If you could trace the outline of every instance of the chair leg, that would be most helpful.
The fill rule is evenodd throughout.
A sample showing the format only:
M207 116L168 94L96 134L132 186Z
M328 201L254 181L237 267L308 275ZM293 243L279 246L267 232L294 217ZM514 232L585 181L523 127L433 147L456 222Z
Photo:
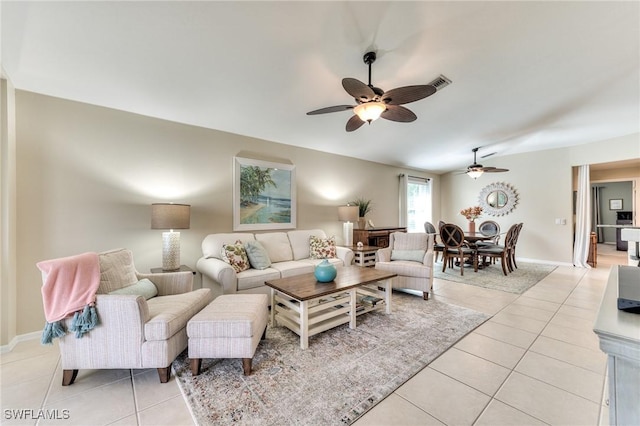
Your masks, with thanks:
M465 260L464 257L463 257L459 258L459 259L461 275L462 277L464 274L464 264Z
M201 369L202 359L200 358L193 358L191 359L190 360L190 368L193 376L197 376L201 373Z
M501 264L503 272L503 273L506 277L507 273L507 260L505 255L504 254L501 258Z
M242 358L243 370L243 372L245 376L249 376L251 374L252 362L252 358Z
M159 378L161 383L166 383L169 381L170 377L170 369L171 365L167 366L169 367L161 368L157 368L158 374L159 374Z
M425 291L424 293L423 291L423 300L428 300L429 298L429 293Z
M445 272L447 265L448 257L443 257L443 261L442 264L443 262L442 272Z
M266 338L266 326L261 337L261 340L265 340Z
M63 370L63 373L62 386L68 386L73 384L76 378L78 373L78 372L77 368L73 370Z

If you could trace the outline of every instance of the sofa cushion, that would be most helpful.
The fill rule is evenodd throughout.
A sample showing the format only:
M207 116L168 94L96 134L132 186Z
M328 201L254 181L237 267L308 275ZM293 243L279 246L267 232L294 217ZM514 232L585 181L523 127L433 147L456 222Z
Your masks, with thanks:
M426 250L398 250L394 249L391 253L391 260L394 261L402 260L419 262L423 262Z
M202 247L203 257L208 258L216 258L222 260L221 253L222 245L239 240L244 243L255 240L254 235L250 233L221 233L217 234L210 234L205 237L202 243Z
M270 259L272 263L284 261L289 261L293 260L293 255L291 246L287 234L283 232L273 232L271 233L256 234L255 236L256 240L260 241L267 251Z
M392 233L393 239L392 248L395 250L428 250L428 234L424 233L403 233L399 232L397 233Z
M149 280L145 278L132 285L115 290L110 292L109 294L134 295L138 295L143 296L146 301L158 295L158 290L154 283Z
M247 255L250 263L253 268L258 269L265 269L271 266L271 261L269 257L268 253L262 244L258 241L249 241L244 244Z
M243 244L239 239L233 244L222 244L221 254L222 260L231 265L237 273L249 269L250 265L248 257Z
M212 295L209 289L199 289L194 291L175 295L161 296L156 297L147 301L149 312L149 319L144 326L144 335L146 341L160 341L167 340L181 330L186 327L188 321L197 313L210 303L212 299Z
M336 258L335 235L327 238L319 238L315 236L310 236L309 242L310 252L310 258L315 259L321 259Z
M402 261L384 262L376 262L375 268L383 271L395 273L400 276L405 277L430 278L432 273L432 268L421 263L401 260Z
M264 286L265 281L269 280L273 280L281 278L281 274L278 270L271 268L267 268L262 270L254 269L249 269L237 274L237 290L240 291Z
M310 246L309 241L311 236L315 236L321 238L326 238L326 235L324 231L319 229L314 229L312 230L296 230L288 231L287 233L293 252L293 260L306 259L310 257Z
M98 290L98 294L107 294L111 292L137 283L138 279L133 261L133 256L131 251L127 249L117 249L112 251L104 252L99 254L100 272L100 284Z
M304 259L300 261L299 262L308 264L313 265L314 268L324 260L325 259ZM337 258L333 258L327 259L329 263L333 265L338 267L345 266L342 260L342 259L335 257Z
M274 263L271 267L280 271L282 278L298 275L306 273L313 273L314 271L315 265L304 261L291 261Z

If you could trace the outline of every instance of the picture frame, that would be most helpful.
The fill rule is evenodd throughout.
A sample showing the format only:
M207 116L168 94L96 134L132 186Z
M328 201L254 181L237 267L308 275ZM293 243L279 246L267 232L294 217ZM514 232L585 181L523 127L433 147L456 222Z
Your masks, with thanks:
M609 199L609 210L622 210L623 206L623 200L621 199Z
M233 202L233 231L260 230L291 229L296 227L296 188L295 165L240 157L234 157Z

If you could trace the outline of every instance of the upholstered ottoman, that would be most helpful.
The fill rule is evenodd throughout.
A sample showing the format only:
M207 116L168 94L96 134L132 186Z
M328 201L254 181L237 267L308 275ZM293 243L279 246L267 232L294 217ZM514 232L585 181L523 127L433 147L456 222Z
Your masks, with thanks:
M266 328L268 317L268 296L264 294L231 294L219 296L190 320L187 325L188 345L188 354L193 375L199 375L201 367L202 358L242 358L244 375L250 375L253 355L260 340L265 338Z

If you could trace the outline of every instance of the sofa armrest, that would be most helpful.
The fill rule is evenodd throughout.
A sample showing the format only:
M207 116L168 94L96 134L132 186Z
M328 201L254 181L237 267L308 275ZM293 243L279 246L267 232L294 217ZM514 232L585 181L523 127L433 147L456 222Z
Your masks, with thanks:
M96 309L98 317L98 325L79 339L72 331L60 338L61 363L63 369L112 368L132 368L137 365L141 366L141 349L144 338L144 323L149 320L149 309L146 301L143 296L129 295L118 295L98 294L96 298ZM71 323L71 318L68 318L65 324L68 330Z
M220 286L220 289L213 289L215 294L232 294L237 292L237 275L233 267L220 259L203 257L198 260L196 267L199 272L203 275L203 284L212 282Z
M435 238L435 234L429 234L428 236L427 245L427 249L425 253L425 255L423 259L423 264L427 266L433 267L434 259L434 250Z
M379 262L387 262L391 261L391 257L392 249L387 247L388 248L381 248L377 250L376 255L376 261Z
M353 263L354 257L354 253L350 248L337 246L336 249L336 253L337 257L341 259L343 263L344 266L349 266Z
M182 272L159 273L151 274L144 274L138 273L136 274L139 280L144 278L148 279L155 284L158 289L158 296L178 294L189 292L193 290L193 273L188 271L184 271Z

